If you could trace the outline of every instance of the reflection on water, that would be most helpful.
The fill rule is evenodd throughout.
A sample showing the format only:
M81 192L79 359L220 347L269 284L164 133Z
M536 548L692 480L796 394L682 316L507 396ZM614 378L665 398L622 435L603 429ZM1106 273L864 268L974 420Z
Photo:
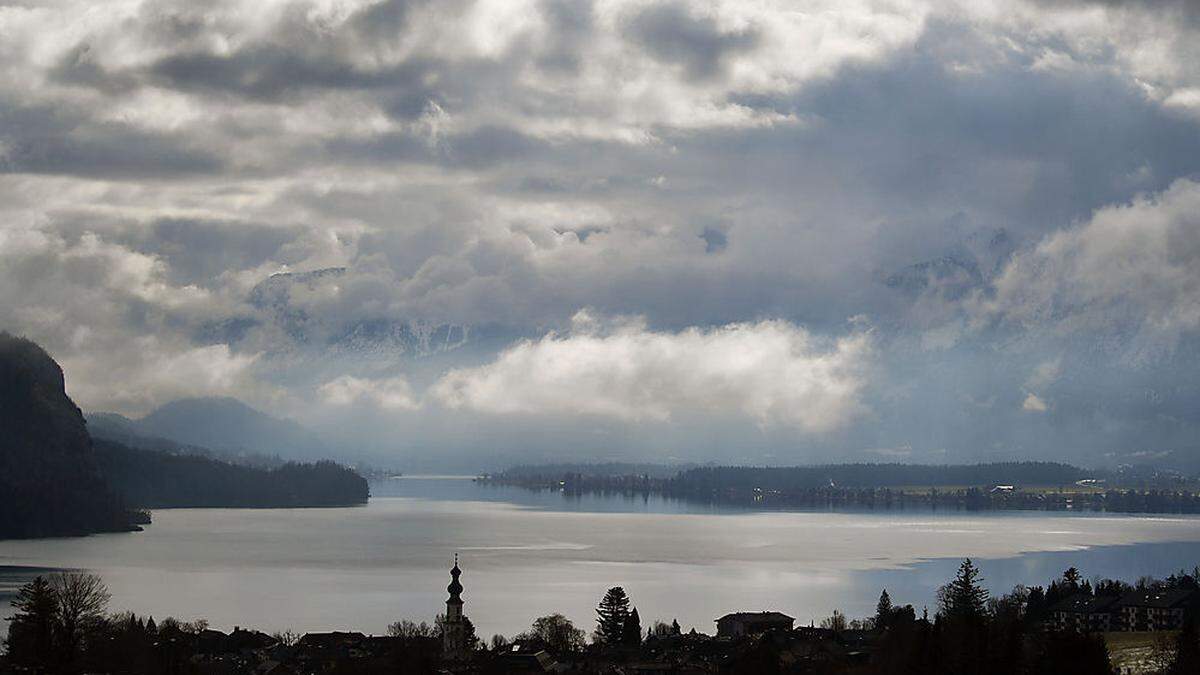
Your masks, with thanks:
M1073 564L1086 573L1133 579L1143 574L1161 575L1200 562L1200 521L1195 518L1028 513L822 512L783 513L716 510L662 499L589 496L569 500L557 493L479 486L469 480L408 478L376 484L368 506L336 509L212 510L161 510L144 533L0 543L0 566L89 567L104 576L114 594L113 608L184 618L206 617L216 626L251 625L269 629L355 629L378 633L397 618L429 619L442 609L450 557L462 553L466 608L482 635L520 631L536 616L558 610L590 629L595 603L609 585L625 585L645 620L678 618L682 625L711 632L713 618L732 609L779 609L807 622L840 607L852 616L871 614L881 586L901 603L931 604L935 588L948 579L961 556L979 558L992 590L1006 590L1016 583L1041 583Z

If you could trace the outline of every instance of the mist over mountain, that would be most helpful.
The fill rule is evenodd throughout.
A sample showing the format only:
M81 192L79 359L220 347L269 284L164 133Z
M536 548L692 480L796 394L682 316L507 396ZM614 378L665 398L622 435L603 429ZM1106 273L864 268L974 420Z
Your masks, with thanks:
M167 403L141 418L135 420L108 413L89 415L89 420L95 418L103 428L96 433L120 441L120 435L108 431L124 429L134 436L164 439L185 446L195 446L234 454L273 455L289 459L329 459L336 453L312 433L295 422L270 416L230 397L180 399Z

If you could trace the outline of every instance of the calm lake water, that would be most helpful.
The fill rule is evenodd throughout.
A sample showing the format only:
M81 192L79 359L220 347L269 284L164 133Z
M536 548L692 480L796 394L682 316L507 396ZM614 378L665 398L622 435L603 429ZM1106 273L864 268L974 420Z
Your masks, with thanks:
M10 611L3 594L41 570L79 567L101 573L113 593L112 609L185 619L207 618L214 627L310 630L350 629L379 633L398 618L431 619L442 609L452 554L460 553L467 611L481 636L522 631L537 616L560 611L591 631L595 604L608 586L623 585L647 624L658 617L712 633L714 618L728 611L776 609L807 623L840 608L852 617L870 615L882 586L900 603L932 606L935 589L951 576L961 556L977 558L993 591L1005 591L1017 583L1040 584L1072 564L1088 575L1116 576L1132 580L1143 574L1161 575L1200 563L1200 519L1188 516L1120 516L1087 514L915 512L757 512L713 509L655 498L589 497L570 499L558 494L478 485L467 479L413 477L373 484L370 504L351 508L254 510L236 509L158 510L146 532L45 540L0 542L0 615Z

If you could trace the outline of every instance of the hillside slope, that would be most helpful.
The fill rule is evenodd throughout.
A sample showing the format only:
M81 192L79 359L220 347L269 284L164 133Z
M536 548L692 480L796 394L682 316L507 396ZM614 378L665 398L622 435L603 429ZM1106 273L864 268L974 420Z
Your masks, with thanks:
M141 435L166 439L183 445L196 446L227 453L277 455L283 458L312 460L328 458L332 453L313 433L292 421L273 417L230 397L203 397L179 399L165 404L141 419L129 421L134 425L132 430Z
M136 529L121 499L110 489L99 470L82 414L65 392L62 369L42 348L30 341L0 331L0 538L18 538L71 535Z

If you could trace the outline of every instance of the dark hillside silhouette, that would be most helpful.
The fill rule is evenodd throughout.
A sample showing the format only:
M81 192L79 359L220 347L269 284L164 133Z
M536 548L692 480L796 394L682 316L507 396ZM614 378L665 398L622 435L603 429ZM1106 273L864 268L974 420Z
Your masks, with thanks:
M129 420L139 435L164 438L185 445L197 446L228 453L276 454L287 459L312 461L330 456L330 449L306 429L295 422L270 416L230 397L202 397L180 399L164 404L139 420Z
M122 500L112 492L100 472L82 414L65 392L63 373L58 364L40 347L31 341L0 332L0 538L17 538L70 535L136 529Z
M95 446L100 467L115 489L131 504L140 508L197 507L280 507L348 505L366 502L369 494L367 481L353 470L329 461L310 463L288 463L275 468L260 468L233 464L200 455L180 454L130 447L109 441L97 440Z

